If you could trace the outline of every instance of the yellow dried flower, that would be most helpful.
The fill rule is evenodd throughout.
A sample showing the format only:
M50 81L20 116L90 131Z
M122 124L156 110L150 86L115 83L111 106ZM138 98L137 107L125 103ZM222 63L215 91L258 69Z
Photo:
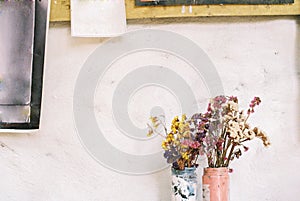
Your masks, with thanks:
M154 133L152 128L150 128L147 134L148 137L152 136L153 134Z
M167 141L163 141L161 146L162 146L163 149L166 150L168 149L168 142Z
M186 130L188 131L183 132L183 133L182 137L186 138L190 138L190 131Z
M182 133L184 129L184 125L181 121L179 124L178 130L181 134Z
M174 123L180 121L178 120L178 116L175 116L173 120L172 119L172 124L176 124Z
M180 141L176 140L174 140L173 144L177 146L180 145Z
M182 154L182 158L186 160L190 159L189 158L188 154L189 153L185 152Z
M174 141L174 137L172 133L168 134L168 135L166 139L167 142L171 142Z
M153 125L154 124L157 122L157 117L152 117L151 115L150 119Z
M171 125L171 129L174 134L177 133L177 130L175 126L173 125Z
M150 119L154 128L157 129L160 124L157 117L152 117L151 115Z

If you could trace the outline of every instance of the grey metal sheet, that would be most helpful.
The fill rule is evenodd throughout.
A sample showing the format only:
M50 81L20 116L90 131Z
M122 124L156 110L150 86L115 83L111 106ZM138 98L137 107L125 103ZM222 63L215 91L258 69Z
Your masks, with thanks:
M30 122L30 107L29 105L27 106L0 106L0 118L2 122L20 123L29 122Z
M15 104L22 105L27 105L30 103L31 91L32 58L33 48L34 24L34 19L35 1L0 1L0 7L1 11L0 16L0 56L1 54L0 65L1 86L0 95L0 104L4 104L11 105Z
M43 74L45 47L46 33L48 22L48 14L49 0L0 0L0 129L39 129L43 78Z

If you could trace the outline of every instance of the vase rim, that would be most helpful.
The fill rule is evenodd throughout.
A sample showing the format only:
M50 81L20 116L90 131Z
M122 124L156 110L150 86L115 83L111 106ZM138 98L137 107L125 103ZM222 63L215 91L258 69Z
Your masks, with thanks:
M205 167L205 169L230 169L227 167Z
M229 168L227 167L221 167L215 168L211 167L207 167L205 168L204 169L204 173L211 174L228 174L229 170Z
M185 169L183 170L179 170L172 167L171 168L172 172L176 174L182 174L194 172L197 168L195 167L185 167Z

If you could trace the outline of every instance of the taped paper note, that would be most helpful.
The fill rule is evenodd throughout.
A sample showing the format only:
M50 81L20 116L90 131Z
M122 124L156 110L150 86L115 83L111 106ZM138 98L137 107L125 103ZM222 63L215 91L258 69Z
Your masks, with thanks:
M71 0L71 32L72 36L85 37L107 37L118 36L126 31L126 17L125 4L124 0Z

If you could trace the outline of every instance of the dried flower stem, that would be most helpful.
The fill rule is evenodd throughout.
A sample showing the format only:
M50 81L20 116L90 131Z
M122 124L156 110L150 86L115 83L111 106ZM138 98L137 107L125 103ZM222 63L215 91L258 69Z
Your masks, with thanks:
M226 162L226 167L228 167L231 160L232 154L236 145L236 143L233 143L231 147L231 149L229 153L228 158Z

